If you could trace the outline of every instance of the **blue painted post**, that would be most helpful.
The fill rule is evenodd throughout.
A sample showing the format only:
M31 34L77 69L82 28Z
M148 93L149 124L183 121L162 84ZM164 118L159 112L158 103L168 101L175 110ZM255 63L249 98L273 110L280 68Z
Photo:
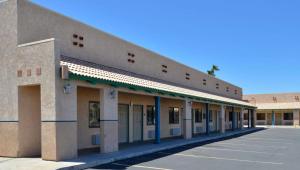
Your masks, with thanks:
M276 112L272 111L272 126L275 126L275 113Z
M236 116L234 112L234 107L232 107L232 131L236 130L235 129L235 124L236 126L235 120L236 122Z
M207 103L205 104L206 114L206 135L209 135L209 130L210 132L209 125L210 114L209 111L209 104Z
M160 143L160 97L156 96L155 99L155 143L158 144Z

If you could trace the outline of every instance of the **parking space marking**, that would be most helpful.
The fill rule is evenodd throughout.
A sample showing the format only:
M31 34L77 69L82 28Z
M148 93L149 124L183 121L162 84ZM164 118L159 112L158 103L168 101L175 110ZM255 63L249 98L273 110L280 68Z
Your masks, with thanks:
M286 144L290 145L294 143L287 142L283 142L273 141L257 140L251 140L251 141L244 139L236 139L232 141L250 142L254 142L267 143L272 143L277 144L275 143L280 144Z
M169 155L182 156L187 157L200 158L207 159L224 160L228 161L245 162L252 163L263 164L278 165L282 165L285 163L279 162L273 162L257 161L253 160L237 159L221 157L214 157L202 155L183 154L177 153L179 154L175 154L164 152L158 152L160 153Z
M254 140L258 139L259 140L271 141L275 141L288 142L292 142L289 140L282 139L270 138L266 138L252 137L243 137L239 139L247 139Z
M171 169L161 168L157 167L153 167L140 165L131 165L116 163L111 163L114 165L127 167L142 168L147 169L162 170L173 170Z
M218 145L224 145L239 146L247 146L265 148L272 148L281 149L285 149L288 147L284 146L280 146L270 145L272 146L268 145L263 145L259 144L261 145L257 145L245 144L237 143L229 142L231 143L223 142L221 143L215 143Z
M260 154L275 155L283 155L285 154L277 153L271 153L267 152L255 151L244 150L236 149L229 149L221 148L205 147L199 147L198 149L208 150L212 150L227 151L238 152L251 153Z

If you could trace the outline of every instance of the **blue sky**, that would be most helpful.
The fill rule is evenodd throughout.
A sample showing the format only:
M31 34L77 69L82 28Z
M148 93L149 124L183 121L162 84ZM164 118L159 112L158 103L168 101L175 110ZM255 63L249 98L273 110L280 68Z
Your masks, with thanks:
M208 70L214 64L220 67L221 71L217 73L217 77L242 87L245 94L255 93L300 92L300 0L294 0L183 0L87 0L67 0L52 1L46 0L32 0L34 2L110 33L173 59L202 71Z

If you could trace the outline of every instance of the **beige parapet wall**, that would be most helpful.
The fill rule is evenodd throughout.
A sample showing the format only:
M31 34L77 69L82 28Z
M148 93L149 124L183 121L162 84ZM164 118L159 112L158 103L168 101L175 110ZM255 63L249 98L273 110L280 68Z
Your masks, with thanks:
M259 125L272 125L272 113L274 113L274 125L278 125L280 126L284 125L289 126L293 126L298 127L299 125L299 121L300 99L300 93L277 93L273 94L257 94L247 95L243 96L243 99L253 104L257 107L257 114L264 115L265 119L263 120L257 120L256 124ZM294 118L291 120L284 120L285 114L289 114Z

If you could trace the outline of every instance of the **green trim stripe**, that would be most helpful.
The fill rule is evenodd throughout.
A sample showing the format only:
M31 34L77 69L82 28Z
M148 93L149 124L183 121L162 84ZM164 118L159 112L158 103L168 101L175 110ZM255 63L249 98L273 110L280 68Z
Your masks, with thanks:
M70 72L69 73L69 79L74 80L86 81L87 82L94 85L99 84L103 84L112 86L117 88L120 87L125 88L136 91L142 91L153 94L154 93L162 95L168 95L174 97L187 98L203 102L209 103L222 104L233 105L241 107L251 108L255 108L256 107L251 107L249 106L236 104L228 102L219 101L211 99L204 98L196 96L186 95L187 94L178 93L162 90L146 87L145 87L134 85L127 83L118 82L91 77L77 74Z

